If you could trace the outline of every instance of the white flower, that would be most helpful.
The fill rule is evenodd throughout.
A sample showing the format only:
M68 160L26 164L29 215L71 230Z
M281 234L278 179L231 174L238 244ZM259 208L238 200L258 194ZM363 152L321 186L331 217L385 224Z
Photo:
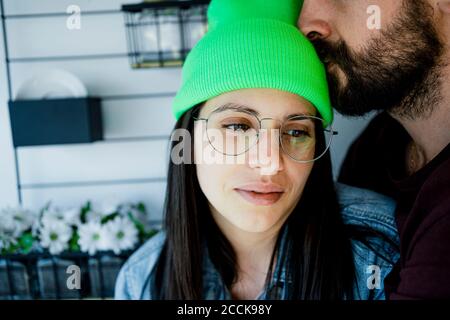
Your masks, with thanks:
M63 220L68 224L72 226L78 226L81 224L81 220L80 219L81 213L79 208L68 208L63 210Z
M118 207L118 212L120 215L125 217L128 216L128 215L129 212L133 212L135 210L132 205L133 204L125 203L127 204L123 204Z
M12 236L1 230L0 231L0 251L1 253L2 249L6 249L13 245L17 243L16 239Z
M42 225L40 232L40 243L44 248L48 248L51 254L58 254L68 248L68 243L72 235L72 231L71 227L64 222L60 220L49 220L51 219L45 221Z
M41 224L49 224L55 221L62 221L66 224L70 226L77 226L81 223L80 216L80 209L74 208L63 208L51 207L46 209L43 213L41 220Z
M62 222L63 220L63 215L61 211L54 207L47 207L42 213L40 224L40 228L43 228L45 224L46 225L50 225L55 222Z
M89 222L100 222L103 218L116 212L118 206L116 202L105 202L103 203L94 203L91 205L91 209L88 213L87 211L86 220Z
M106 202L98 203L93 203L91 208L92 208L93 211L97 211L102 213L104 215L109 215L116 212L119 205L118 202L114 201L104 201Z
M138 241L138 231L133 223L129 219L121 217L117 217L113 220L108 222L105 226L107 233L108 239L109 249L113 250L115 254L119 254L120 251L134 248L134 247Z
M107 246L107 241L104 227L98 222L92 221L85 224L80 225L78 230L79 236L78 244L79 244L82 252L87 252L91 255L95 254L98 251L102 250L106 250Z
M15 208L7 207L7 208L0 210L0 215L1 219L0 226L0 251L3 249L8 249L12 245L16 245L20 236L26 231L32 228L34 222L36 217L36 213L19 207Z
M89 222L93 222L100 223L101 221L106 215L99 211L98 211L91 210L86 213L86 221Z
M2 220L0 224L0 231L6 235L16 238L20 236L23 232L31 228L35 219L36 215L34 212L21 208L12 208L8 207L0 211L0 216Z

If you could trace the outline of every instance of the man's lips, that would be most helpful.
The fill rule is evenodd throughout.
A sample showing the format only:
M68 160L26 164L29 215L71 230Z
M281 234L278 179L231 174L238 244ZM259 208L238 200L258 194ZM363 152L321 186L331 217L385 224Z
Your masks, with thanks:
M323 63L326 69L328 69L336 65L334 61L328 58L324 58L326 59L323 59Z
M258 183L254 184L250 184L233 189L239 194L246 200L251 203L257 205L268 206L272 205L278 201L284 193L284 189L278 185L272 184L261 184Z
M326 66L326 70L329 72L337 66L332 62L329 63L328 63L324 66Z

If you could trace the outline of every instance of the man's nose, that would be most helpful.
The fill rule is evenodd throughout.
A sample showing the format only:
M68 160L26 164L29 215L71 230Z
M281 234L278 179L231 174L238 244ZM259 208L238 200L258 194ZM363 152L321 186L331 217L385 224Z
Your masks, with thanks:
M331 36L332 32L331 23L330 25L329 16L331 8L326 7L326 1L318 0L305 0L303 6L297 25L298 27L306 37L312 41L320 39L326 39Z

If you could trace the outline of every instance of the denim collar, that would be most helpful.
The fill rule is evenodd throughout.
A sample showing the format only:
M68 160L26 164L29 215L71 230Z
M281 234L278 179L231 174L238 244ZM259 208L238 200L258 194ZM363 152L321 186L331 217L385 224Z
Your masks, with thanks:
M231 300L232 297L230 292L224 283L220 274L210 259L206 245L204 244L203 249L205 253L204 255L203 268L203 285L204 299L209 300ZM282 232L280 246L277 256L274 273L274 275L267 291L266 288L258 295L257 300L265 300L270 299L272 300L285 299L286 294L285 290L286 274L287 273L285 264L281 264L282 258L282 253L286 244L287 230L287 226L282 228ZM269 298L269 292L271 293Z

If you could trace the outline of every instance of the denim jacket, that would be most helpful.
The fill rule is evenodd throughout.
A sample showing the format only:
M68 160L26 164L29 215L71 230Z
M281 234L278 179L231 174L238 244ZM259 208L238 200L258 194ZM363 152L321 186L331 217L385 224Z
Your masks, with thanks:
M367 190L352 187L337 183L337 192L344 223L351 226L368 227L384 237L377 237L368 245L356 239L351 239L354 256L355 271L356 275L353 292L353 300L380 300L385 298L383 285L383 281L399 257L398 248L399 241L394 219L395 202L389 198ZM131 256L121 269L116 282L115 293L115 299L152 299L149 285L153 282L155 265L158 259L165 241L165 232L161 231L149 240ZM221 277L206 253L204 261L203 274L204 300L231 300L231 294L223 283ZM284 299L284 290L278 290L275 295L280 299ZM256 299L268 299L268 293L263 291ZM283 283L285 274L282 268L281 279L275 279L274 283ZM272 287L268 290L280 289ZM383 253L383 257L376 253ZM276 264L275 269L280 268Z

